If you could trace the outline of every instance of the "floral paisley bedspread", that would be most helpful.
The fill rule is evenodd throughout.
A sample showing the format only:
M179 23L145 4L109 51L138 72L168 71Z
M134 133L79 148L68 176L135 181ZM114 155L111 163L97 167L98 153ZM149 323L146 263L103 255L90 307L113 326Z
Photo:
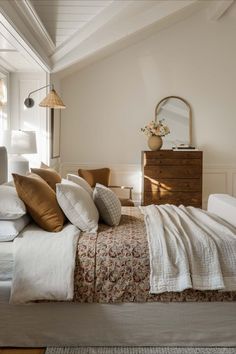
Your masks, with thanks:
M218 301L236 301L236 292L206 291L201 291L189 289L179 293L173 292L166 292L161 294L155 295L150 294L149 289L150 288L149 281L150 270L148 244L144 220L139 208L131 207L124 207L122 210L122 217L119 226L115 227L109 227L101 223L97 234L82 233L79 240L77 253L75 274L74 291L74 302L101 303L140 302L186 302L197 301L201 302Z

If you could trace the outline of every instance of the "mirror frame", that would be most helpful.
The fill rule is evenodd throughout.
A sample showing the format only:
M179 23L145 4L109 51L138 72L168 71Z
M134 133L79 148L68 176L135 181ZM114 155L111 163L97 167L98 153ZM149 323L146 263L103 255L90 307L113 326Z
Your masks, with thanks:
M159 101L155 108L155 122L157 122L158 108L160 108L161 103L167 99L173 98L178 99L182 101L186 104L189 109L189 144L191 147L192 143L192 112L191 107L187 100L183 99L182 97L176 96L169 96L165 97Z

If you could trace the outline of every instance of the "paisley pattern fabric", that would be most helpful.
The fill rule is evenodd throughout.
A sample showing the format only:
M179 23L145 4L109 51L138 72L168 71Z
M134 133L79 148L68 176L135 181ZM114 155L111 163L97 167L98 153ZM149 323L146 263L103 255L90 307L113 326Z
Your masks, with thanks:
M148 244L145 225L142 214L138 208L132 207L123 207L121 220L119 226L111 227L100 223L97 234L82 233L79 240L77 254L75 274L74 302L101 303L142 302L185 302L198 301L202 302L219 301L236 301L236 292L206 291L201 291L189 289L179 293L172 292L168 292L156 295L149 294L149 279L150 269Z

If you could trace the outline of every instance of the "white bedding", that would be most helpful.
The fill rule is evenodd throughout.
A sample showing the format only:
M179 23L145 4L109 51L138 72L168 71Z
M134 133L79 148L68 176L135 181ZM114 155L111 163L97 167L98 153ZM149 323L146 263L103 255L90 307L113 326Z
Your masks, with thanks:
M62 231L54 233L45 231L33 224L26 227L18 237L13 241L14 249L14 264L10 303L16 304L28 302L36 300L47 300L68 301L73 299L74 283L74 271L77 242L80 231L75 226L68 224L64 227Z
M226 291L236 291L236 228L232 226L215 215L197 208L171 205L163 205L159 206L151 205L142 208L145 218L148 237L150 257L150 292L156 294L168 291L178 292L190 288L198 290L215 290L220 289Z
M0 346L22 347L73 346L204 346L236 346L236 309L235 302L211 302L205 303L201 302L169 303L149 303L93 304L64 302L34 303L17 306L12 306L9 302L10 285L6 282L0 282Z
M236 346L236 309L235 302L185 303L133 303L111 304L92 304L56 302L48 303L33 303L29 305L12 306L9 301L11 282L0 282L0 312L1 316L0 327L0 346L21 346L25 347L40 346L115 346L207 346Z
M13 269L13 242L0 242L0 281L4 280L8 280L12 279Z

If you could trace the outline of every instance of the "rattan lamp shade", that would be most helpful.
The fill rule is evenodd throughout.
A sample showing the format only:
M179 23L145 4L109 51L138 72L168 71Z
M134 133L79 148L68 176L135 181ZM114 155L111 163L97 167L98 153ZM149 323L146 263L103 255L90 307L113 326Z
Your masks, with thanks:
M39 106L44 107L52 108L57 109L62 109L66 108L66 107L57 93L53 88L44 99L40 102Z

